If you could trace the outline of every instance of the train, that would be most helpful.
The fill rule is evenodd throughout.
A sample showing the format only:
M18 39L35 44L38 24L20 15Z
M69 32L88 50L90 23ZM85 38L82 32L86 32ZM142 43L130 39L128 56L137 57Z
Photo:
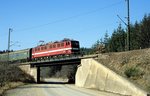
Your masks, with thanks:
M4 53L0 54L0 62L8 62L8 60L13 63L16 62L25 62L41 60L45 60L58 57L62 56L61 57L65 56L78 55L80 54L80 48L79 41L75 40L67 39L65 39L60 41L54 42L50 42L45 44L39 45L35 47L21 50L11 52L10 51L8 55L8 53Z

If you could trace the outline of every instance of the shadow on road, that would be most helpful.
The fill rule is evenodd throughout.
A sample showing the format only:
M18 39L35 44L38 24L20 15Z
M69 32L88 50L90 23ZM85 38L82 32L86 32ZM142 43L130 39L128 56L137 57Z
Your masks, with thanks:
M28 85L17 87L17 89L24 89L31 88L29 89L34 88L61 88L61 86L51 86L39 85L35 84L37 85Z
M32 88L61 88L62 86L60 85L67 84L73 84L75 83L70 83L66 81L58 81L60 82L56 81L58 82L52 81L44 81L37 83L32 83L31 85L31 82L28 86L28 84L26 85L17 87L17 89L21 89ZM48 86L46 85L50 85L50 86ZM51 86L51 85L55 85L53 86Z
M37 84L71 84L68 82L52 82L48 81L50 82L44 81L42 81Z

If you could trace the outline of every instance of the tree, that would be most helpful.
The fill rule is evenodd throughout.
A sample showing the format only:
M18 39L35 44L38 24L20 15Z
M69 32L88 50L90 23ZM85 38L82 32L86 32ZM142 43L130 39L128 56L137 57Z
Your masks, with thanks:
M110 39L108 33L106 31L104 39L104 43L103 41L105 47L105 51L108 52L110 50L109 47L109 41Z
M150 46L150 14L149 16L145 15L142 21L141 26L141 47L144 48L149 48Z
M142 21L141 22L137 22L137 21L132 25L131 23L130 28L131 32L130 33L130 46L131 50L143 48L150 48L150 13L149 15L145 15ZM94 52L96 48L100 45L104 44L105 46L105 51L107 52L111 51L109 52L116 52L125 51L127 48L127 33L122 27L120 23L118 27L118 28L113 31L115 32L113 32L111 37L109 39L108 33L107 35L107 31L104 37L104 39L97 40L97 41L94 45L93 43L92 49L94 49Z
M130 41L131 45L130 46L131 50L138 49L140 49L141 45L141 38L140 27L140 23L139 25L137 21L136 20L135 24L130 26L131 30L130 37L131 38Z
M93 52L92 48L86 48L82 47L81 49L80 47L80 53L83 55L88 55L93 53Z
M125 45L126 37L125 39L126 35L126 34L124 30L121 25L120 23L118 27L116 31L115 29L110 39L108 44L109 48L109 51L114 52L124 51L125 49Z
M97 40L96 43L95 42L92 46L92 53L96 53L97 48L101 42L100 40Z

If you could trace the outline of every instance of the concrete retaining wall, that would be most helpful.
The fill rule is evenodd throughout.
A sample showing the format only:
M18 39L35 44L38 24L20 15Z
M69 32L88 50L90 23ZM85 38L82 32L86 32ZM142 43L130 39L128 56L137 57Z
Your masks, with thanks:
M19 66L18 66L21 70L33 77L35 82L37 82L37 68L35 67L36 68L31 68L30 65L21 65Z
M117 93L130 96L149 96L146 94L148 93L143 90L139 88L124 78L120 76L114 72L98 62L96 60L92 59L82 59L81 62L81 66L79 67L78 68L76 75L76 83L75 81L76 86L81 87L90 88L94 88L100 90L108 91L110 92Z

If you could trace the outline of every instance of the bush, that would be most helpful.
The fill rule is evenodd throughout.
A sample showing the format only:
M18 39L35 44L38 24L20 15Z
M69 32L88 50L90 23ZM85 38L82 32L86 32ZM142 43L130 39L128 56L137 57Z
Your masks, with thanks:
M132 68L127 68L129 69L125 70L124 74L125 72L125 74L128 78L135 77L137 78L142 76L143 75L145 74L138 68L136 67L130 67Z
M6 64L0 64L0 87L2 87L6 84L10 82L18 82L16 81L25 82L33 82L34 78L33 80L33 77L32 77L21 70L21 69L14 65L8 64L10 65Z

